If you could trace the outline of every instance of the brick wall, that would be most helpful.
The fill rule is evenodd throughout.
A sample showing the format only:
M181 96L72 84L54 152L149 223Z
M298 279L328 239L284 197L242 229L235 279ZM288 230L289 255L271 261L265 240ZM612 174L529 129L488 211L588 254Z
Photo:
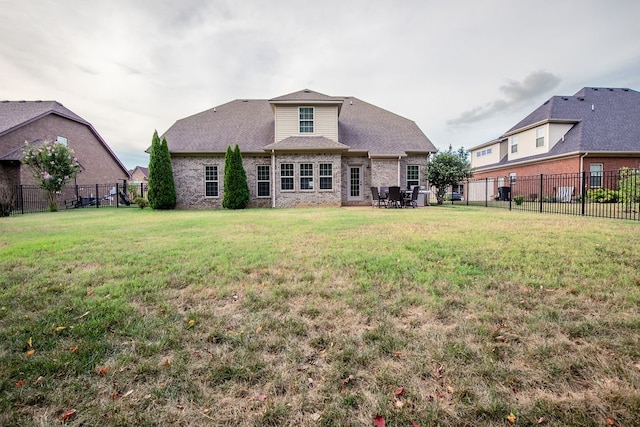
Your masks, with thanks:
M78 184L113 183L120 182L124 179L128 179L128 174L120 167L118 163L109 153L88 126L54 114L50 114L0 137L0 150L9 151L18 147L23 147L25 141L32 141L36 139L55 141L59 135L68 139L68 147L74 150L75 154L84 170L78 174L76 180ZM20 175L20 183L26 185L35 184L28 168L22 167Z

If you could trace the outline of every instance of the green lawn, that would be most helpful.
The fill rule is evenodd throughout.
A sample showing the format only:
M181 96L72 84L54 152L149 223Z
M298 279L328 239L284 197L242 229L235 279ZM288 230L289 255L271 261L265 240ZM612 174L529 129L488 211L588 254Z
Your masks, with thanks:
M18 425L343 426L373 426L376 415L390 426L577 426L638 425L640 406L640 222L546 215L457 205L404 210L358 208L221 211L153 211L149 209L88 209L0 218L0 425Z

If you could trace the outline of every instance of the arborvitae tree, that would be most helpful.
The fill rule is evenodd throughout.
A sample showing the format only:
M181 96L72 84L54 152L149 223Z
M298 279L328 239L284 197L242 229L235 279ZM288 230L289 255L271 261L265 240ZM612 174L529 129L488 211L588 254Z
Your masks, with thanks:
M224 208L233 209L244 209L249 205L250 195L245 171L243 165L242 157L238 144L233 151L229 145L225 157L224 186L224 192L222 204Z
M176 205L176 193L170 156L167 143L165 138L160 141L156 130L153 137L149 168L149 188L148 195L149 205L154 209L174 209Z
M157 156L159 155L161 143L156 130L153 135L152 140L149 163L148 182L148 186L147 199L151 207L154 207L155 205L158 192L156 189L155 181L160 178L156 178L159 172L160 171L156 172L157 167ZM158 188L160 187L158 184Z

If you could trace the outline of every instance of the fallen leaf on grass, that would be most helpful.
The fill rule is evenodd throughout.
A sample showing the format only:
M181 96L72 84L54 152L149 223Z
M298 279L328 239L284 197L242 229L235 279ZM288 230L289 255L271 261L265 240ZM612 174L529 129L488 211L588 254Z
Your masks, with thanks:
M192 319L188 321L188 327L193 327L195 324L196 323L195 320Z
M16 387L22 387L24 385L24 381L22 380L20 380L16 382Z
M538 419L537 422L538 425L543 425L547 423L549 421L546 418L542 417Z
M58 332L63 330L67 328L64 326L59 326L55 328L55 331Z
M515 415L512 413L511 413L505 418L512 424L514 424L516 421L516 415Z
M395 398L393 403L395 408L398 409L402 409L402 408L404 405L404 403L400 400Z
M65 421L70 418L74 416L76 413L76 409L71 409L67 411L60 417L60 421Z
M28 358L34 355L35 353L35 349L31 349L26 352L26 357Z
M314 421L319 421L321 417L322 416L318 413L314 413L310 415L310 418Z
M348 377L342 380L342 384L345 385L355 380L355 377L353 375L349 375Z
M171 367L171 363L169 359L165 359L164 364L164 365L166 368L170 368Z
M105 366L98 370L97 367L95 371L98 375L102 376L106 374L109 368L107 367L109 366Z
M400 396L404 393L405 389L404 387L399 387L395 389L394 394L396 396Z
M267 395L265 394L259 394L257 398L258 398L259 401L265 401L267 399Z
M605 419L606 425L611 426L615 426L616 424L616 423L615 419L611 418L612 417L608 417Z
M374 423L375 427L385 427L386 423L386 422L385 418L379 415L376 415L374 418Z
M27 342L27 344L29 348L33 347L32 342L32 337L30 337Z
M36 385L44 381L46 379L42 376L39 376L34 382L33 384Z
M79 347L79 346L76 345L76 346L71 347L70 350L71 353L76 353L78 351Z
M258 333L260 333L262 331L262 327L258 326L260 327L257 327L255 332Z

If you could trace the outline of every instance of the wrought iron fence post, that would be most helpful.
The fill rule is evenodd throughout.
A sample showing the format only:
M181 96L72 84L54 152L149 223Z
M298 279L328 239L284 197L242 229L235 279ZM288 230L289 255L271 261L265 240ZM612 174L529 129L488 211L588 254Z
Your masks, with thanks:
M24 214L24 203L23 188L23 184L19 185L19 193L18 191L19 196L18 198L19 200L21 212L21 214Z
M542 213L543 211L543 204L542 200L543 188L544 174L540 174L539 201L539 212Z
M99 208L100 203L99 190L99 186L100 185L96 184L96 201L95 199L96 204L96 208Z
M580 193L581 191L581 216L585 216L586 198L586 171L582 171L581 173L581 177L582 183Z
M140 197L142 198L146 197L144 195L144 184L142 181L140 184Z

